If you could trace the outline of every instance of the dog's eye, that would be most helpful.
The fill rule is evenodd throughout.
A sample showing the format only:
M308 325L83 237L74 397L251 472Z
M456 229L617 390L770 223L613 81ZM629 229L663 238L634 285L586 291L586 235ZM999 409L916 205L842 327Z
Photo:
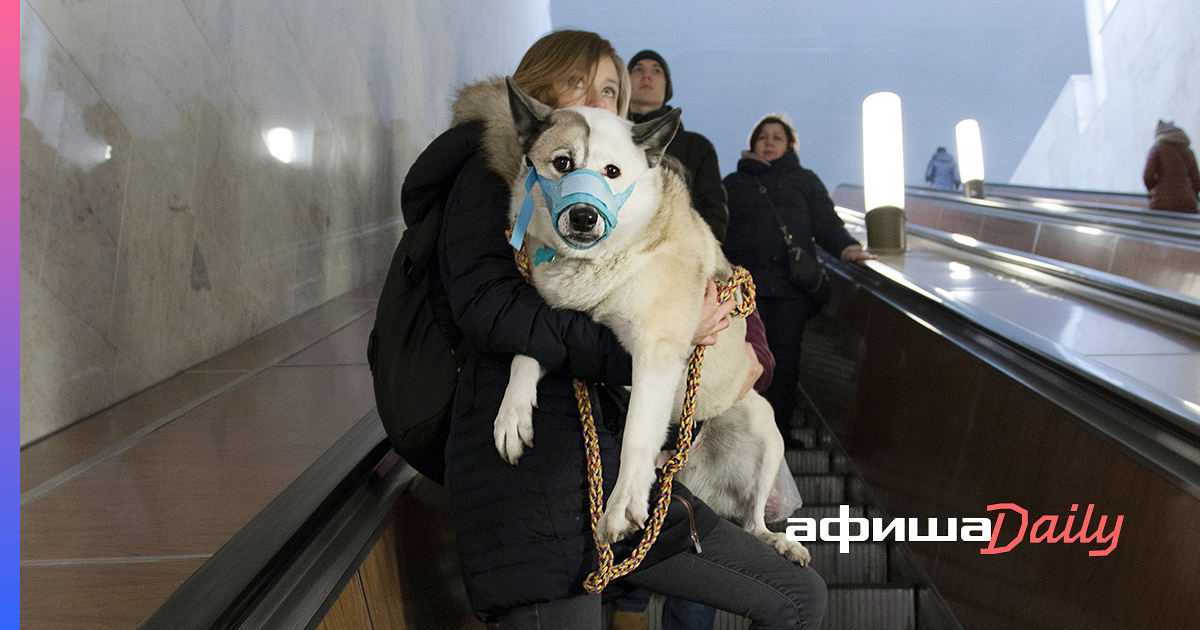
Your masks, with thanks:
M615 179L619 177L621 173L620 169L616 166L611 164L606 166L604 172L605 176L611 179Z
M555 168L557 170L564 173L570 171L573 165L572 159L567 156L560 156L552 159L552 164Z

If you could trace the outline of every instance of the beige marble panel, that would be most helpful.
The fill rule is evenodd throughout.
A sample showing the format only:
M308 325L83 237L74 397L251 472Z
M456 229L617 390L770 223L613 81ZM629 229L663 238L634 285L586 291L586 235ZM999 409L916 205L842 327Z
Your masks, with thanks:
M58 155L53 146L47 144L45 136L35 123L23 115L20 122L20 142L21 146L20 161L20 268L35 276L40 275L47 234L47 223L53 198L55 168ZM23 81L20 87L22 113L29 101L30 91ZM23 48L22 57L26 56ZM27 40L23 36L22 43Z
M21 282L20 376L21 380L21 444L25 443L61 428L111 403L118 373L122 379L121 386L132 392L150 385L154 379L145 371L134 369L120 360L118 350L78 317L36 280L22 271ZM125 366L118 372L118 364Z
M62 138L64 155L81 152L86 148L111 157L91 167L82 167L73 159L60 159L55 177L56 194L48 221L46 249L39 279L56 297L68 305L80 317L98 330L106 331L111 310L117 251L123 225L122 220L131 163L131 144L128 132L112 110L101 100L96 100L80 113L73 112L69 120L80 120L86 127L68 131L65 124Z
M22 267L88 324L102 330L110 308L116 246L121 226L121 213L129 166L129 133L28 5L22 3L22 175Z
M195 144L195 122L194 118L177 132L158 140L142 139L135 140L124 228L118 255L110 340L153 373L167 376L187 366L188 349L180 342L184 337L184 314L188 295L191 291L190 280L194 248L195 220L191 197Z
M308 76L331 121L358 116L368 116L373 119L389 119L392 114L378 109L375 96L384 89L385 85L375 85L367 73L363 50L381 46L393 36L394 24L385 18L393 5L409 3L330 3L319 0L298 0L286 3L273 3L292 38ZM356 46L331 46L330 41L361 43Z
M134 137L156 137L176 131L179 126L179 107L193 94L229 94L220 87L226 78L182 3L157 3L151 11L139 0L115 0L103 3L63 3L56 0L33 0L29 4L100 94L120 116Z
M398 207L399 189L410 164L431 139L446 128L454 92L465 82L512 70L527 45L550 27L546 4L487 1L469 7L405 0L331 5L310 0L285 5L269 0L187 0L147 10L142 2L119 0L101 4L22 0L22 267L37 295L21 305L24 320L52 311L23 345L23 375L22 404L28 419L23 441L94 412L226 350L344 292L383 277L403 228ZM294 131L295 158L286 164L269 153L264 132L279 125Z

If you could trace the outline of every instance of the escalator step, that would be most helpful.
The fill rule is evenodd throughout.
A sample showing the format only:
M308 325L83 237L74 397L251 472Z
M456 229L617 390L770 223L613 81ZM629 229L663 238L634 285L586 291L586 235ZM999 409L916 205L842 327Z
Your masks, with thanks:
M813 449L817 448L817 430L813 427L793 427L788 437L789 444L794 444L799 445L806 449Z
M785 459L792 474L821 474L830 472L830 455L828 451L822 450L790 449L785 452Z
M792 513L791 518L811 518L819 522L823 518L836 518L840 516L840 505L805 505ZM872 515L867 508L859 506L849 506L849 518L870 518ZM774 522L768 522L767 526L769 530L777 532L784 532L789 524L786 519Z
M839 505L846 502L846 492L845 477L838 475L805 475L795 475L796 484L805 505Z
M858 630L868 628L872 630L915 630L915 597L913 588L895 587L835 587L831 586L822 630Z
M915 630L915 605L913 588L886 588L830 587L828 601L822 626L822 630ZM745 630L749 628L749 620L725 611L718 611L713 626L713 630ZM648 611L648 618L652 619L650 612L656 610L661 617L661 601L655 608L653 599ZM650 630L661 629L661 622L655 620L650 623Z
M848 553L840 553L838 543L813 542L805 544L812 556L811 565L825 580L828 585L884 585L887 581L887 547L886 543L860 542L850 544Z

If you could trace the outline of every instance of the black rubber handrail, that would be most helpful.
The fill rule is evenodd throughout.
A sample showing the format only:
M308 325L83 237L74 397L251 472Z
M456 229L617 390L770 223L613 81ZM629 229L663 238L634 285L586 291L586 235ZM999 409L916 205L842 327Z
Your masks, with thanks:
M1002 194L1006 192L1012 194L1022 191L1053 199L1069 199L1071 195L1088 196L1098 199L1106 198L1116 200L1119 205L1139 205L1144 208L1148 202L1148 196L1144 193L1134 193L1085 189L1073 189L1006 183L993 183L984 181L984 188L985 195L990 191Z
M937 200L941 204L948 203L959 209L983 213L1008 213L1036 217L1039 221L1058 224L1095 226L1109 228L1137 238L1159 239L1164 237L1178 241L1185 245L1195 246L1200 243L1200 219L1193 215L1158 211L1138 210L1126 206L1106 205L1079 201L1045 200L1061 207L1062 211L1049 209L1041 205L1045 201L994 195L983 199L974 199L943 191L907 188L906 196Z

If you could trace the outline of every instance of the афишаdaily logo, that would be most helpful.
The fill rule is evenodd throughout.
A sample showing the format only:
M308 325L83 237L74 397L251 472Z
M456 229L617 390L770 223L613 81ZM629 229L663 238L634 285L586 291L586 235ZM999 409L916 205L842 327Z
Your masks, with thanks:
M1079 504L1072 504L1062 528L1058 529L1059 515L1044 515L1029 527L1029 512L1015 503L999 503L987 506L987 512L998 512L994 524L990 518L962 518L960 527L958 518L947 518L944 528L939 528L938 519L929 518L927 532L920 535L918 518L896 518L885 524L883 518L850 518L848 505L840 505L839 517L818 519L808 518L789 518L785 534L789 540L804 542L822 541L839 543L839 553L849 553L849 542L861 542L870 539L876 542L888 540L920 542L945 541L969 541L988 542L987 546L979 550L981 554L999 554L1008 552L1024 541L1026 532L1030 543L1071 543L1108 544L1107 548L1089 550L1089 556L1107 556L1116 548L1123 522L1123 515L1117 515L1110 531L1105 533L1108 515L1099 515L1095 530L1089 531L1095 505L1088 505L1077 530L1073 528ZM1020 516L1020 528L1015 537L1002 546L997 546L1003 522L1009 512Z

